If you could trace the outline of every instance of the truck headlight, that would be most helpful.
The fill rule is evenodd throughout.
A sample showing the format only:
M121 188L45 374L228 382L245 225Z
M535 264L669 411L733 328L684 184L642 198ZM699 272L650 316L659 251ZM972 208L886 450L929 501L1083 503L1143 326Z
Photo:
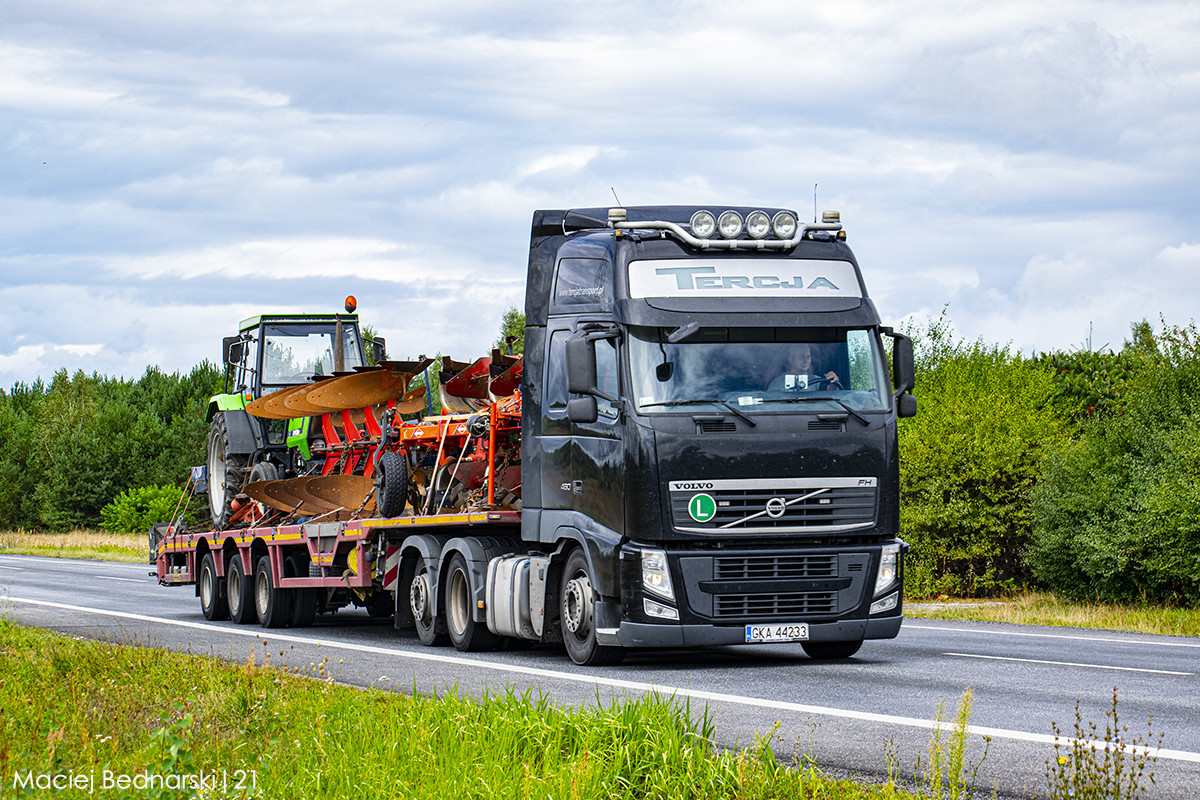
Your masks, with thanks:
M665 551L642 549L641 554L642 582L644 590L668 600L674 601L675 597L667 562L667 557Z
M900 544L889 544L882 547L881 559L878 570L874 593L877 594L888 587L896 580L900 548Z
M728 210L721 214L718 218L717 226L720 233L725 239L735 239L742 233L743 227L743 221L741 216L736 211Z
M757 210L747 215L746 220L746 229L749 236L753 239L762 239L766 237L771 229L771 220L765 212Z
M706 210L701 210L694 213L690 220L690 227L693 234L699 238L706 239L712 236L716 228L716 220L712 213Z
M795 235L798 224L795 215L787 211L780 211L774 217L772 221L772 227L775 235L781 239L789 240Z

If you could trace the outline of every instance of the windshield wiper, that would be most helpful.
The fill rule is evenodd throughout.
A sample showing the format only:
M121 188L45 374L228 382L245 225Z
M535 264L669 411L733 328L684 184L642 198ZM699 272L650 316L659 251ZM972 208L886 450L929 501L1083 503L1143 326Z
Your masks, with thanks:
M666 401L642 404L642 407L675 406L702 404L714 404L724 406L737 416L753 427L757 425L755 421L731 404L723 400L714 398L712 399L693 399L670 401Z
M769 402L794 403L820 401L834 402L865 425L870 425L869 420L838 398L826 396L799 396L797 397L766 401Z

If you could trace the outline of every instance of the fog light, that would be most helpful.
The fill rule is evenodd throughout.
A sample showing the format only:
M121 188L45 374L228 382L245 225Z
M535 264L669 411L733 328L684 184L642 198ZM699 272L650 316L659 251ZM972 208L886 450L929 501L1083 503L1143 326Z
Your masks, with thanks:
M743 229L743 221L740 215L736 211L728 210L721 214L718 220L718 228L721 235L727 239L733 239L738 237L741 233Z
M761 239L767 236L771 228L771 223L770 219L766 213L761 211L754 211L749 214L746 219L746 229L749 236L754 239Z
M644 598L644 610L646 615L653 618L673 620L678 621L678 613L676 609L663 605L651 600Z
M693 214L690 221L690 227L693 234L699 238L710 238L716 230L716 220L712 213L706 210L700 210Z
M793 213L786 211L779 211L774 217L772 221L772 225L775 236L781 239L790 239L794 237L797 229L797 219Z
M899 593L895 592L883 598L872 603L869 610L869 614L873 615L892 610L896 608L898 603Z

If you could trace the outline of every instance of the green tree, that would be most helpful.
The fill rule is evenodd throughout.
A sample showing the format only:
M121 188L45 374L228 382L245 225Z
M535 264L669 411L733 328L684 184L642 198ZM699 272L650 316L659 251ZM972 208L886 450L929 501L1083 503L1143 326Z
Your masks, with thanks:
M512 339L512 354L523 354L523 343L525 324L525 314L514 307L510 307L504 314L501 322L499 336L492 346L504 353L509 353L507 339Z

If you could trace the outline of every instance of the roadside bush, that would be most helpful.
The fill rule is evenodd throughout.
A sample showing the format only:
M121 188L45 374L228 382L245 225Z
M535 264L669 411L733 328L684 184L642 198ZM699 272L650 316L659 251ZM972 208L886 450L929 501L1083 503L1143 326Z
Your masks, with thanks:
M110 533L139 533L148 531L154 523L171 521L177 508L182 509L180 502L181 488L171 485L159 486L154 485L125 490L101 510L101 528Z
M1010 591L1023 586L1029 575L1022 557L1028 543L1032 522L1031 493L1040 475L1039 465L1045 446L1063 437L1063 420L1050 403L1055 391L1051 370L1039 361L1022 357L1005 347L955 341L944 318L930 324L927 330L910 332L916 344L918 417L900 421L901 532L913 548L905 563L905 588L913 597L938 594L981 595Z
M1067 597L1113 601L1155 601L1191 605L1200 604L1200 335L1194 323L1185 328L1166 327L1152 343L1127 344L1126 350L1138 359L1123 391L1123 404L1082 423L1077 438L1050 447L1043 480L1034 495L1035 525L1028 557L1034 576Z

